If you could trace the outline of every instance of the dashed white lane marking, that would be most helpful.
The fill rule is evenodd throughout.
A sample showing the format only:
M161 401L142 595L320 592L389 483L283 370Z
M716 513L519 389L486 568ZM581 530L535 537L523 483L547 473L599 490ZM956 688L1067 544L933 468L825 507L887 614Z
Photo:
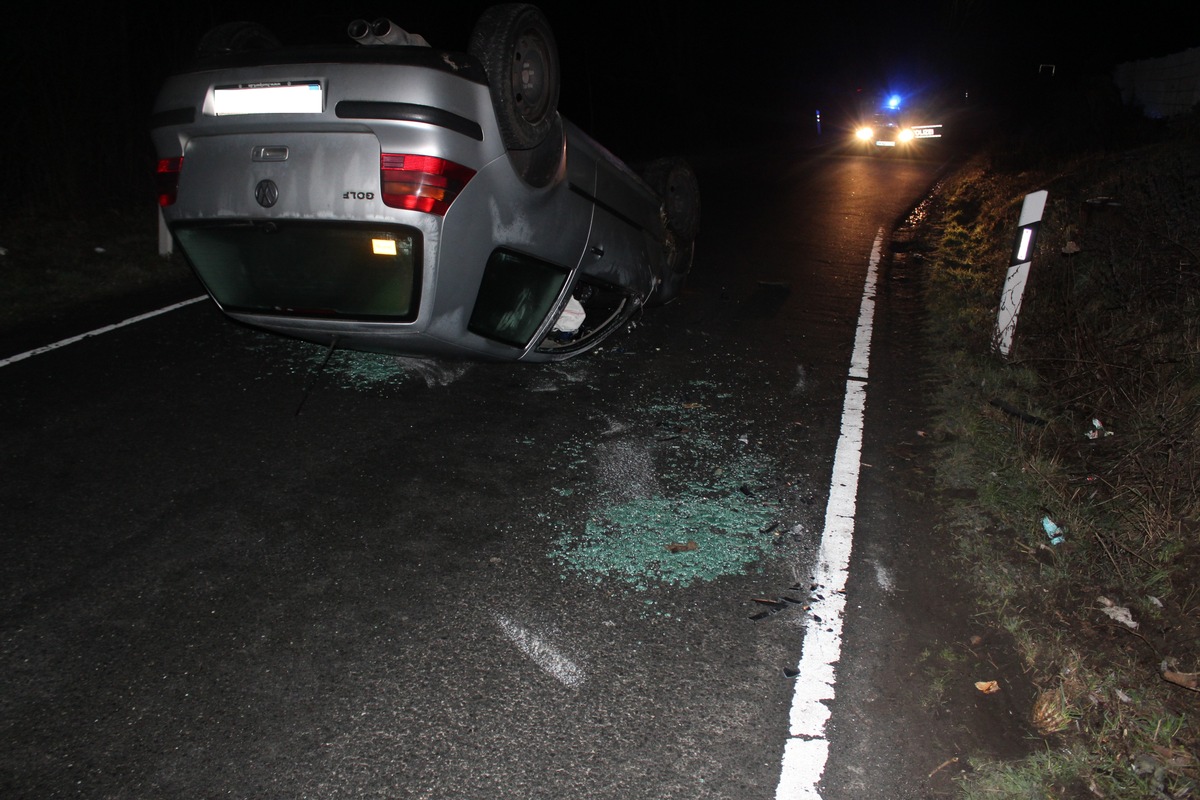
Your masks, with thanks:
M37 355L43 354L86 339L116 330L136 323L204 300L208 296L202 295L162 308L133 317L111 325L106 326L44 346L9 357L0 360L0 367L4 367Z
M573 688L582 684L586 677L582 668L560 653L547 642L516 622L499 614L496 619L505 635L528 657L541 669L565 685Z
M846 584L851 553L863 437L863 427L878 266L881 257L883 233L881 228L873 244L863 293L841 419L841 431L836 448L824 528L813 576L817 596L807 618L790 715L789 737L785 743L780 779L776 792L776 800L820 800L819 784L828 758L829 742L824 729L831 713L827 703L835 698L835 668L840 657Z

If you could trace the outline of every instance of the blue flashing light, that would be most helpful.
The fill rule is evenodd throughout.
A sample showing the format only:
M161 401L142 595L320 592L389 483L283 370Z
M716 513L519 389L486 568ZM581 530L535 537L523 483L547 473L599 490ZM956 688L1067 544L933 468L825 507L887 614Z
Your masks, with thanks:
M887 109L894 110L898 109L901 103L901 97L898 95L892 95L887 99L886 103Z

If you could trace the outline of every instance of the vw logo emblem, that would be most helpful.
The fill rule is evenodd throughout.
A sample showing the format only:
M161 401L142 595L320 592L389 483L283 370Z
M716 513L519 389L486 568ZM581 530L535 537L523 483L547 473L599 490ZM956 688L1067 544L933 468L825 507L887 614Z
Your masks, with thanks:
M261 180L255 188L255 198L259 205L265 208L269 208L275 205L279 198L279 190L277 185L271 180Z

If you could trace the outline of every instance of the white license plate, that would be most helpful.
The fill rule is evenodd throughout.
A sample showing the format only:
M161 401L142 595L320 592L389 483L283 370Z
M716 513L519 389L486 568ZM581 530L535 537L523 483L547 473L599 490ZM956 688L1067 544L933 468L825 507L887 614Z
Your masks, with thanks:
M320 114L323 110L323 90L319 81L302 81L298 82L251 84L215 87L213 91L213 113L217 115L278 114Z

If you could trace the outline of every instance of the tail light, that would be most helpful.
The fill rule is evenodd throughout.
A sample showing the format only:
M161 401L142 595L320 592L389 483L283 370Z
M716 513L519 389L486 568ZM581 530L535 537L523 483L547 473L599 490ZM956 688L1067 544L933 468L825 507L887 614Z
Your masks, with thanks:
M176 201L179 176L183 160L182 156L158 160L156 170L156 185L158 202L159 206L164 207L171 205Z
M445 214L449 207L468 182L476 174L474 170L441 158L428 156L384 153L380 156L381 179L381 193L384 204L390 207L422 211L440 216Z

